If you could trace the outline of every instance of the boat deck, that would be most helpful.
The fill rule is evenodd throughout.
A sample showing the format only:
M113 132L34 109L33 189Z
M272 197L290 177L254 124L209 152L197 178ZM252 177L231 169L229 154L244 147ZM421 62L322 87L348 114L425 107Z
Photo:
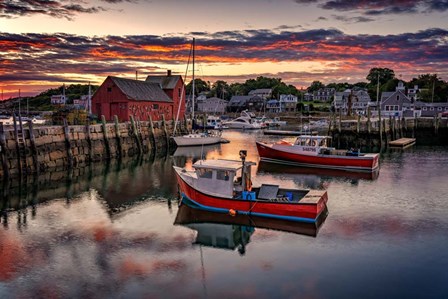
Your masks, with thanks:
M314 190L307 190L287 189L281 188L277 185L264 184L260 187L252 188L252 192L255 193L255 198L260 201L280 202L297 203L312 204L316 204L322 196L322 191ZM245 199L244 196L248 194L241 192L234 198L241 198ZM255 199L253 198L246 198L249 199Z

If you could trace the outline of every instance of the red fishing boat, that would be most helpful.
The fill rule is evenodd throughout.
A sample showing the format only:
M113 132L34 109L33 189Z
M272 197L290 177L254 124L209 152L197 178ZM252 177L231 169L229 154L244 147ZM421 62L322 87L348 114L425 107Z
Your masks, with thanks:
M307 190L282 188L278 185L264 184L258 187L252 187L251 178L251 167L257 163L245 161L246 151L239 151L242 161L232 160L200 160L193 164L193 171L174 166L181 195L181 202L191 207L208 211L235 215L239 214L312 223L315 223L321 213L325 210L328 198L326 191L318 190Z
M378 167L379 154L374 153L360 153L359 150L339 150L326 146L331 137L327 136L300 135L294 143L283 140L279 142L270 144L261 142L256 142L258 152L262 161L301 166L334 169L338 169L352 171L365 171L374 172Z

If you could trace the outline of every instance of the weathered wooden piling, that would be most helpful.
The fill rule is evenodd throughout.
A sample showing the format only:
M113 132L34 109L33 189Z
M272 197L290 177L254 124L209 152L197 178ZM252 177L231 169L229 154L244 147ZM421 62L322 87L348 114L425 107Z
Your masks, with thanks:
M130 116L131 123L132 133L135 139L135 141L137 145L139 153L139 155L142 155L142 145L140 141L139 134L138 134L134 118L133 116Z
M115 136L117 147L118 157L121 158L122 156L122 146L120 130L119 125L118 119L117 115L114 115L114 122L115 132Z
M33 162L35 172L38 173L39 173L39 168L37 156L37 150L35 142L35 138L34 133L32 120L28 122L29 130L29 134L30 144Z
M73 156L71 148L70 138L69 133L69 129L68 124L66 119L64 118L63 122L64 134L66 150L67 154L68 164L69 168L72 168L73 166Z
M2 162L3 174L5 178L9 178L10 172L9 174L9 169L7 161L7 153L6 138L4 129L3 124L4 123L0 122L0 153Z
M107 129L105 117L104 115L101 115L101 121L103 137L106 153L107 160L111 158L111 153L109 141L107 131Z

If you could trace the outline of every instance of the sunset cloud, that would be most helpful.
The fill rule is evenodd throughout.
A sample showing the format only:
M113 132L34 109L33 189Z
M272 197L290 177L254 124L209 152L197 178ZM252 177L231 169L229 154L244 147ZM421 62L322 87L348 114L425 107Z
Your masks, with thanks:
M322 65L321 69L297 69L293 71L266 69L265 74L282 75L285 82L297 85L309 83L314 79L324 81L353 80L362 82L371 67L390 67L400 74L412 76L426 72L437 73L443 78L448 76L448 29L434 28L416 32L391 35L372 35L366 34L350 35L336 29L292 30L277 30L254 30L224 31L212 33L200 32L185 34L161 36L152 35L106 36L92 37L60 33L56 34L20 34L0 33L0 81L9 84L16 84L30 82L71 82L78 83L93 81L100 83L108 75L134 74L136 69L143 73L164 73L165 69L179 66L178 73L182 73L188 58L192 34L198 37L196 52L197 62L206 66L225 67L271 64L307 64ZM207 76L211 78L224 78L243 81L250 75L261 75L242 69L240 74L218 73Z

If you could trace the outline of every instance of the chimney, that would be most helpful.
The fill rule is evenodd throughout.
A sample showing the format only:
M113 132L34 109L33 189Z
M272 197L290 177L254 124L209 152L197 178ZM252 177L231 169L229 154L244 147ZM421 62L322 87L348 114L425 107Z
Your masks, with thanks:
M168 77L171 76L171 70L167 70L167 75Z

